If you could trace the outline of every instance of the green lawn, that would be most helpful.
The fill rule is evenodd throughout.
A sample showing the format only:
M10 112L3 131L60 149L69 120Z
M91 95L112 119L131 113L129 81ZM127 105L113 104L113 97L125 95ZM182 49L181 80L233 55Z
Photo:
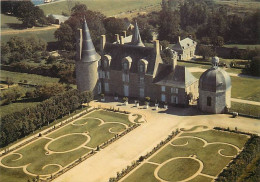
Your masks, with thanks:
M47 135L47 138L42 137L29 145L18 150L13 154L9 154L2 159L2 164L12 167L17 167L16 170L3 168L5 169L0 172L0 179L5 179L5 182L10 182L17 181L12 175L20 175L19 182L27 182L28 177L23 172L22 167L28 165L25 169L31 173L39 175L48 175L57 172L61 166L63 167L76 160L92 150L81 146L83 145L94 148L112 138L117 133L124 130L128 127L119 123L130 124L132 123L127 119L127 115L112 112L102 111L94 111L80 119L65 126ZM97 119L91 117L95 117L102 119L104 119L104 123ZM85 145L88 140L86 134L90 137L90 141ZM115 123L108 123L110 122L117 122ZM45 149L47 146L47 151Z
M231 104L231 108L230 111L233 112L238 112L238 113L250 115L257 116L259 117L260 115L260 106L248 104L240 103L236 102L232 102Z
M235 77L231 76L232 87L231 94L232 98L235 98L248 100L260 102L260 80L258 79L251 78Z
M158 174L161 179L168 181L180 181L192 176L194 174L197 172L200 166L200 164L196 161L192 159L184 158L185 159L178 158L180 159L177 159L170 161L160 168Z
M27 80L27 83L31 84L44 85L42 84L53 83L57 83L59 82L59 78L56 78L44 76L40 75L32 74L23 73L7 71L3 70L1 70L1 74L0 79L1 81L5 81L7 77L12 79L13 82L16 83L26 80Z
M74 1L74 3L78 2L84 4L91 10L102 12L104 15L109 16L115 15L123 12L140 10L138 9L143 8L153 5L161 3L161 0L76 0L78 1ZM62 12L64 12L68 13L68 9L67 2L65 1L64 1L52 4L48 4L40 6L39 7L43 10L45 14L62 14Z
M16 18L16 17L3 14L0 14L1 18L1 28L2 30L9 29L10 29L10 23L11 25L16 24L21 24L23 23Z
M1 42L7 42L10 38L14 36L25 37L32 37L30 36L34 35L46 41L47 42L53 42L57 41L54 36L54 31L55 33L56 29L50 29L48 30L42 30L30 32L25 32L17 34L9 34L1 35Z
M258 48L259 50L260 46L259 44L254 45L250 45L236 44L230 44L228 45L224 45L224 47L231 48L238 47L236 48L243 49L249 49L254 50L252 49Z
M183 132L178 138L174 139L165 146L162 150L146 160L149 162L145 161L138 169L133 172L130 176L123 180L125 182L136 181L140 181L141 178L143 182L155 181L159 181L155 178L154 173L157 169L157 175L162 179L168 181L177 181L184 180L189 177L190 177L198 171L200 165L199 160L203 163L203 168L201 173L209 175L213 177L217 176L225 166L229 163L233 156L237 155L238 151L233 147L229 145L225 144L226 143L232 144L237 146L241 149L249 138L244 135L213 130L207 130L209 131L193 132L194 133ZM211 181L213 179L205 176L199 175L194 178L190 181L196 182L199 181ZM206 140L206 144L200 139L192 137L198 137ZM224 142L222 143L213 143L215 142ZM163 163L163 166L159 165ZM223 155L227 157L221 156Z
M7 105L1 106L0 107L0 116L2 117L6 115L14 112L24 110L22 109L26 108L30 107L35 106L41 102L31 102L25 103L27 102L22 103L16 102L18 103L12 103Z

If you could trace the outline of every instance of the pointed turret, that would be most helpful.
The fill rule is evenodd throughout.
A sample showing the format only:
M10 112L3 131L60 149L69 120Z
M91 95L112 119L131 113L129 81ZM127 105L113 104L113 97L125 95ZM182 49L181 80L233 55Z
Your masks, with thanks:
M89 29L86 22L85 17L84 20L82 27L82 52L81 59L83 62L87 62L98 61L100 58L100 56L96 51L91 38Z
M135 25L133 34L131 42L132 45L141 46L141 47L145 47L141 39L141 38L140 34L139 29L136 21L135 24Z
M77 87L79 91L91 91L95 95L97 94L98 74L97 68L98 66L98 61L99 61L101 57L100 56L96 51L91 38L89 29L86 22L85 17L83 22L82 29L80 29L79 28L77 38L78 36L76 47L77 47L76 66L76 77Z

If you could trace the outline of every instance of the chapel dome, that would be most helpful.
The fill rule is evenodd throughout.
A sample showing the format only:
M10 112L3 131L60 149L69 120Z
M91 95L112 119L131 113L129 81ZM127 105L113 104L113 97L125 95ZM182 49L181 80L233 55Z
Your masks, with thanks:
M212 60L212 64L213 64L212 68L209 69L204 72L201 76L199 82L199 89L204 91L217 92L222 92L228 90L231 86L231 79L227 72L222 69L218 67L219 60L218 57L213 57Z

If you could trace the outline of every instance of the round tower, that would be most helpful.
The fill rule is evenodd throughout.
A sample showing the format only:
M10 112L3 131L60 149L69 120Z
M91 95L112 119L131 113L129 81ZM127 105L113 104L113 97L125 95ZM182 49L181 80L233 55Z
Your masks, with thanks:
M77 46L76 59L76 77L77 89L82 92L87 91L92 91L95 96L97 93L98 71L98 61L99 61L101 57L100 56L96 51L91 38L89 29L86 22L85 17L83 22L82 29L79 29L77 35L77 41L76 48Z
M201 76L199 82L199 109L205 112L214 113L224 113L226 108L230 108L231 106L231 81L230 77L227 72L222 69L218 67L219 62L219 58L217 57L213 57L212 60L212 68L209 69L204 72Z

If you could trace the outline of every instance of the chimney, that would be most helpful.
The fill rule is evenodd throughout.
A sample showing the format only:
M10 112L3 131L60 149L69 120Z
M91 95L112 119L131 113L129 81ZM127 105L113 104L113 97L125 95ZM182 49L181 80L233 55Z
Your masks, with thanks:
M123 45L124 43L124 36L120 36L120 44Z
M120 43L119 36L119 34L115 34L116 38L116 43Z
M156 54L156 55L160 54L160 45L159 40L155 40L154 43L154 50Z
M179 35L178 37L178 42L182 41L181 40L181 37Z
M101 40L100 45L101 46L100 49L102 53L103 53L106 42L106 35L101 35L101 39L100 42Z
M82 29L78 29L77 32L76 37L77 37L76 52L76 60L79 61L81 60L82 48Z
M122 32L124 37L128 36L127 35L127 32L125 31Z

